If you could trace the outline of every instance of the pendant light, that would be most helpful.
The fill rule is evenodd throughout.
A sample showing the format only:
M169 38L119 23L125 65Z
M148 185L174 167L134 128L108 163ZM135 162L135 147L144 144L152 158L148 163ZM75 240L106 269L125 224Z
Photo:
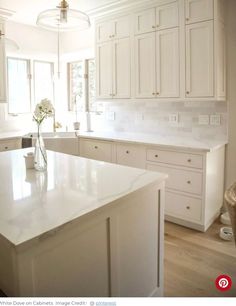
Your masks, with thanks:
M19 47L15 41L4 36L6 35L0 30L0 43L4 42L5 46L7 51L18 51L19 49Z
M80 30L84 30L90 27L90 20L87 14L78 10L72 9L69 8L69 4L66 0L62 0L58 6L54 9L49 9L42 12L38 15L37 21L37 25L48 30L52 30L57 31L59 26L59 30L61 31Z

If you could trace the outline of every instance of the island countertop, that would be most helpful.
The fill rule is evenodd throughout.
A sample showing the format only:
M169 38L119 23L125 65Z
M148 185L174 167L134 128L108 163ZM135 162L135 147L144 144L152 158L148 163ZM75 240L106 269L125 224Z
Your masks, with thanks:
M107 163L54 152L48 150L48 170L45 172L38 172L33 169L26 170L25 166L24 155L33 149L22 149L18 150L0 153L0 175L1 179L0 192L0 234L4 237L12 244L16 246L52 230L54 230L62 225L98 209L139 189L155 182L160 183L168 177L164 174Z

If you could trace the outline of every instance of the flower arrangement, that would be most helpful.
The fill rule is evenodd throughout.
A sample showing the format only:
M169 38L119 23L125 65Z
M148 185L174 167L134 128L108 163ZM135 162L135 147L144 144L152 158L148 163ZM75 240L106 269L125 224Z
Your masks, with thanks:
M34 121L39 125L42 123L45 118L51 117L54 115L55 111L53 106L50 100L46 99L42 99L40 103L37 104L34 112L33 117Z
M47 169L47 157L46 150L45 148L43 139L40 132L40 127L45 118L46 118L54 116L55 112L54 108L50 100L46 99L42 99L41 102L37 104L33 115L33 119L37 124L37 136L35 144L35 145L34 166L36 170L41 171L43 171Z

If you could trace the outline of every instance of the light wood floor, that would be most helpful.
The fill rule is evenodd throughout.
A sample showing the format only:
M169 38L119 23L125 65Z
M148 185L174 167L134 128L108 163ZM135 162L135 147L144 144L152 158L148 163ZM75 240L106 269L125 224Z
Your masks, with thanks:
M165 296L170 297L189 297L236 296L236 248L233 242L224 241L219 238L219 230L222 224L217 220L209 229L206 233L202 233L167 222L165 224L165 279L164 284L165 292ZM214 282L217 276L223 274L227 274L232 278L233 284L230 290L224 293L217 290Z
M192 297L231 296L236 296L236 248L233 242L226 242L221 240L218 235L221 225L217 220L206 233L202 233L167 222L165 224L165 282L164 286L165 290L165 296L170 297ZM233 287L227 292L222 293L215 288L214 281L219 274L228 274L233 279ZM0 297L5 295L0 291Z

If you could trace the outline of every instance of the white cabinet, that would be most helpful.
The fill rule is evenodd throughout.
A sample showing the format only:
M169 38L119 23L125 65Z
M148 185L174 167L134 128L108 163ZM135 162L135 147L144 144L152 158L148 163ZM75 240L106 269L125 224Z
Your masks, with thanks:
M178 22L179 17L178 12L178 2L174 2L168 4L162 5L154 8L146 9L143 10L135 14L135 33L136 35L151 32L156 30L160 30L169 28L176 27L179 25L179 20Z
M179 97L180 91L180 75L179 62L180 58L179 47L179 28L174 28L155 32L157 33L148 33L136 36L135 39L135 89L137 98Z
M97 48L97 98L130 98L130 76L131 72L130 61L130 38L122 38L124 39L115 40L111 42L106 42L98 45Z
M112 98L112 70L113 62L112 49L112 45L110 42L106 42L101 44L100 43L97 47L96 58L97 70L96 68L97 78L97 84L96 89L98 99L99 98Z
M108 162L112 162L112 145L110 142L97 140L89 139L80 139L80 145L79 143L80 151L80 156L91 159L99 160Z
M155 65L155 33L147 33L135 37L135 92L137 98L148 98L156 96Z
M4 28L4 22L3 22L0 17L0 102L6 102L6 70L5 64L6 66L5 48L4 38L3 34L5 33Z
M123 16L113 20L111 20L100 23L96 26L96 42L99 43L115 39L125 38L130 36L130 16Z
M213 0L185 0L185 10L186 24L189 24L204 21L208 20L213 19Z
M194 24L187 25L186 28L186 97L214 97L214 56L213 25L213 21L207 21Z
M19 138L15 138L17 139L8 139L0 140L0 152L19 149L21 148L21 139Z
M142 146L136 146L128 144L117 144L116 147L116 162L119 164L128 166L133 167L141 168L145 168L145 164L146 154L145 148Z
M157 97L179 97L180 93L180 62L179 39L179 28L174 28L156 32L156 93Z

